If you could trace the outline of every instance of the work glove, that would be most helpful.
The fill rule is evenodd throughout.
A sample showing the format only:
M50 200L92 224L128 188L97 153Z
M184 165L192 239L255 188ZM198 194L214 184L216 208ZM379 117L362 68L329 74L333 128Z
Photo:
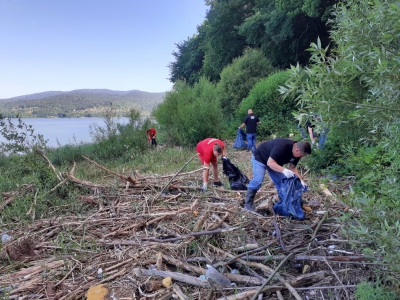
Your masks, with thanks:
M203 192L207 192L207 183L206 182L202 184L202 190Z
M213 186L217 187L221 187L222 185L221 181L217 181L213 183Z
M290 178L295 176L295 173L292 171L288 169L284 168L285 169L281 172L287 177L285 178Z
M301 183L303 187L303 192L305 192L309 189L308 188L304 181L302 180L301 179Z

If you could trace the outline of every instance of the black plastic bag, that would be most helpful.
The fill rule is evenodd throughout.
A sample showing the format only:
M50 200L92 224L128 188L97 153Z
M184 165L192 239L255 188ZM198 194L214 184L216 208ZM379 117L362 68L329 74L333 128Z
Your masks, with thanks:
M235 141L233 145L233 148L240 149L246 149L247 147L246 139L246 135L242 129L238 129L238 132Z
M276 214L289 217L294 217L295 219L302 220L305 218L305 214L301 206L303 202L302 198L303 191L303 187L300 180L297 176L290 178L284 178L282 182L283 183L280 192L279 190L280 201L274 204L273 208Z
M247 177L243 172L239 170L239 168L232 163L231 162L228 158L224 158L226 159L223 159L223 173L228 176L231 189L234 190L247 190L247 185L250 181Z

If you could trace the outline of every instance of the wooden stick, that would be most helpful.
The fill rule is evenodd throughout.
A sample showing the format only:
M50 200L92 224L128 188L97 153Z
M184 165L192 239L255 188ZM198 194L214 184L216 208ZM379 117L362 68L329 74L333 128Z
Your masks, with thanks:
M148 241L165 242L170 242L184 239L188 237L197 236L207 235L211 235L219 233L224 233L233 231L239 229L239 227L232 227L234 228L223 229L219 229L211 231L208 231L194 232L184 235L180 237L166 239L146 238L145 238L140 239L144 241Z
M272 280L275 275L277 275L278 279L286 286L297 300L302 300L302 298L300 296L294 289L291 285L282 278L280 276L277 272L278 272L280 268L284 265L289 258L295 254L292 252L282 261L270 276L263 284L259 289L254 295L251 299L252 300L256 300L258 296L262 291L265 286Z
M311 236L310 242L308 247L308 251L309 250L313 241L314 240L317 233L320 227L326 218L328 214L328 210L326 210L326 211L322 219L321 219L313 233L312 238Z
M286 251L285 245L281 235L281 232L278 224L276 220L276 216L274 211L274 225L276 236L276 238L279 242L283 251Z
M132 183L135 185L140 184L140 182L134 178L130 176L127 176L119 174L108 169L102 166L86 157L82 155L82 157L88 161L92 164L98 167L103 170L112 174L125 181L127 181Z
M74 270L77 266L78 265L74 265L72 269L71 267L71 269L58 283L53 286L56 287L62 283Z
M172 177L168 183L164 186L160 192L154 199L155 200L157 200L159 197L164 191L177 175L192 161L194 157L198 156L197 152L190 160L186 162L184 166Z
M174 280L197 286L203 287L210 288L210 286L208 282L192 276L183 274L181 273L165 271L154 270L150 270L139 268L134 268L133 271L137 276L153 276L166 278L164 277L170 277Z

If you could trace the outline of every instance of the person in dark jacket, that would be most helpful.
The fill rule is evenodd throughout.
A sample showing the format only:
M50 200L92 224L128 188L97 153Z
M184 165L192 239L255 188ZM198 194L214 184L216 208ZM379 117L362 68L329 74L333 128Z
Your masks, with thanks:
M245 203L245 209L252 212L257 212L253 207L254 199L258 190L260 189L266 172L267 171L278 192L279 197L282 198L281 191L282 179L296 176L300 179L303 186L306 190L307 187L299 173L297 168L297 164L301 158L311 153L311 145L307 142L299 142L288 139L278 138L260 144L254 152L252 156L253 177L248 186ZM282 167L286 164L288 164L288 168Z
M259 118L253 113L252 109L248 109L248 114L246 117L244 121L238 128L241 129L245 126L246 126L246 132L248 144L247 145L248 150L254 151L256 147L256 133L257 125L261 124L261 122Z

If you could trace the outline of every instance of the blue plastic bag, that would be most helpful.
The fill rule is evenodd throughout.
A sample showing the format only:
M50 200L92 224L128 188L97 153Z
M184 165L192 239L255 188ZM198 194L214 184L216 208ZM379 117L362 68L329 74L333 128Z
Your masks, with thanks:
M227 158L223 158L223 172L229 179L230 186L232 190L247 190L247 186L250 181L246 175L236 166Z
M240 149L247 149L247 143L245 142L246 140L246 135L242 129L238 129L238 132L235 141L233 145L233 148Z
M275 204L274 204L273 208L276 214L289 217L292 217L299 220L303 220L305 218L305 214L301 206L303 202L302 198L303 191L303 187L300 180L297 176L290 178L283 178L281 189L279 193L281 200Z

